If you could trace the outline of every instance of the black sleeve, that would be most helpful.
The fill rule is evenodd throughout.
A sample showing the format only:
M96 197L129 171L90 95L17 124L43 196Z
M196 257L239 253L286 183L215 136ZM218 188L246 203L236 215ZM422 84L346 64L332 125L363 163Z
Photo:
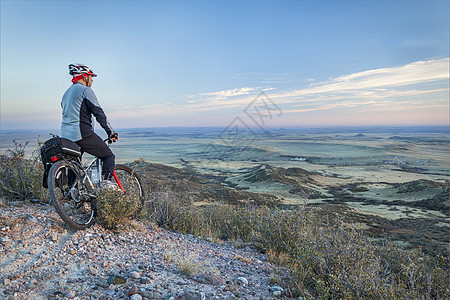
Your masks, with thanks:
M87 105L92 114L94 115L97 121L106 132L108 134L108 138L114 131L112 127L108 121L106 116L102 108L94 105L92 102L87 99L85 99Z

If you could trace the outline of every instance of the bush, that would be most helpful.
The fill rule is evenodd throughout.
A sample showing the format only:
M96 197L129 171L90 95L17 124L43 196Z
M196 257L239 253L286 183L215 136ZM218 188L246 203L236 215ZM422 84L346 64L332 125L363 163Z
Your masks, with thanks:
M148 218L159 226L172 229L179 223L179 220L183 214L183 210L191 205L191 201L175 190L167 187L168 186L160 186L152 190L147 190L146 195L148 195L148 206L146 209Z
M270 260L278 266L285 266L291 271L286 283L295 294L307 298L334 299L402 299L406 297L412 299L445 299L450 297L448 285L448 261L444 259L430 258L422 254L420 250L410 251L403 250L388 242L379 243L361 232L345 224L338 218L321 226L313 212L304 205L292 210L271 209L266 207L221 205L196 206L184 200L182 195L166 190L160 197L153 197L153 208L160 208L153 212L160 225L182 232L202 236L251 242L266 251Z
M22 145L13 140L15 147L13 150L8 149L5 155L0 155L0 193L8 199L25 200L35 200L39 199L44 202L48 203L48 194L47 190L43 188L42 183L44 170L39 156L34 152L33 157L29 159L25 158L25 149L28 143Z
M96 194L97 218L98 222L104 227L108 229L117 229L122 226L127 226L130 224L131 216L133 216L138 207L139 203L134 197L129 194L124 193L120 190L112 190L105 187L99 189Z
M284 253L289 253L297 243L303 240L309 224L308 215L304 205L297 209L291 210L270 209L264 208L259 208L256 214L255 220L258 220L257 232L256 233L255 240L259 246L271 252L276 256L281 255Z
M376 248L368 238L360 232L353 229L346 229L341 223L333 227L328 225L321 228L310 223L307 230L303 230L301 238L291 247L289 265L292 272L292 284L298 291L302 291L303 296L323 297L329 299L341 298L346 299L384 299L393 298L390 273L382 268L381 259L375 253Z
M249 207L229 205L210 205L202 207L191 205L183 210L178 223L175 227L176 230L187 233L191 233L197 235L226 240L241 240L246 242L251 240L254 230L256 224L252 217L254 214L254 210Z

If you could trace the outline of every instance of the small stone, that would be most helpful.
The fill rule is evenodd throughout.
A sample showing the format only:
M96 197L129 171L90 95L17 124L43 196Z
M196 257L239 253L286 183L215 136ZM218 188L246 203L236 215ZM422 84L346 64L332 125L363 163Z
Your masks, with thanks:
M34 279L30 280L30 281L28 285L28 288L33 288L35 287L37 282L39 282L35 279Z
M194 276L193 280L199 283L213 285L219 286L225 284L225 280L216 275L212 274L201 274Z
M272 293L274 297L278 297L281 296L282 292L280 291L275 291Z
M51 239L54 243L55 242L58 240L58 235L55 233L51 235Z
M6 295L12 294L15 292L11 289L7 289L2 292Z
M139 279L140 277L140 273L136 271L133 271L129 273L129 277L130 277L134 279Z
M141 277L140 279L140 283L142 284L146 284L150 283L150 278L146 277Z
M4 281L4 285L9 285L11 282L11 280L7 278L5 278Z
M72 289L71 292L70 290L67 294L66 292L65 298L71 299L75 298L76 294Z
M89 270L92 275L96 275L98 272L96 268L92 266L89 266Z
M71 250L70 248L69 253L72 255L76 254L76 250L72 249Z
M128 296L133 296L131 295L139 294L140 292L139 288L134 284L130 286L128 290Z
M113 284L115 285L124 284L126 281L124 277L117 275L110 275L107 281L108 284Z
M248 280L246 278L242 277L238 277L237 279L238 283L242 284L243 285L248 285Z
M142 296L138 294L133 294L130 298L130 300L142 300Z
M182 293L174 298L177 300L201 300L205 299L205 297L204 293L202 293L195 291L188 290L183 292Z
M276 284L274 286L270 287L270 291L273 292L280 291L281 294L284 290L283 289L283 288Z

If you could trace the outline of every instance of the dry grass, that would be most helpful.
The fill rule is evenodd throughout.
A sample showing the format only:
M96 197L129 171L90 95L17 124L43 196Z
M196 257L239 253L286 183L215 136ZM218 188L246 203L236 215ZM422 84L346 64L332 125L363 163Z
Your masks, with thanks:
M177 266L181 273L188 276L192 276L198 274L201 268L201 267L198 262L198 256L191 253L187 254L180 254L176 257L175 262Z
M219 205L212 205L199 208L189 204L173 212L178 215L170 217L171 222L162 225L182 232L213 238L230 239L234 245L238 241L255 244L266 252L271 262L277 267L288 267L291 274L286 283L295 295L306 298L345 299L402 299L406 296L412 299L444 299L450 297L448 283L448 262L444 259L429 258L419 251L409 252L396 247L391 243L381 243L368 237L360 231L346 225L337 217L333 222L320 225L312 211L303 206L292 210L271 209L266 207ZM187 259L183 267L184 272L191 273L195 260ZM176 192L169 200L179 204ZM272 281L277 283L282 280L273 276ZM245 258L235 258L245 262Z
M248 264L251 264L252 263L251 259L244 257L240 255L237 255L232 259L237 260L238 260Z
M165 250L163 253L163 257L164 261L168 262L172 262L173 261L175 256L175 252L172 250Z
M282 280L280 276L281 275L275 274L271 274L268 281L270 281L268 282L272 285L278 284L277 285L281 286L282 282Z

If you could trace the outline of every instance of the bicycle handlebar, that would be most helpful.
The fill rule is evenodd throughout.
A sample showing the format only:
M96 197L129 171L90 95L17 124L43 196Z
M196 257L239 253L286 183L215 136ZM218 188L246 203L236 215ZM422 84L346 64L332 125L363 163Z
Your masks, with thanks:
M109 144L110 145L114 142L108 138L104 140L104 142Z

